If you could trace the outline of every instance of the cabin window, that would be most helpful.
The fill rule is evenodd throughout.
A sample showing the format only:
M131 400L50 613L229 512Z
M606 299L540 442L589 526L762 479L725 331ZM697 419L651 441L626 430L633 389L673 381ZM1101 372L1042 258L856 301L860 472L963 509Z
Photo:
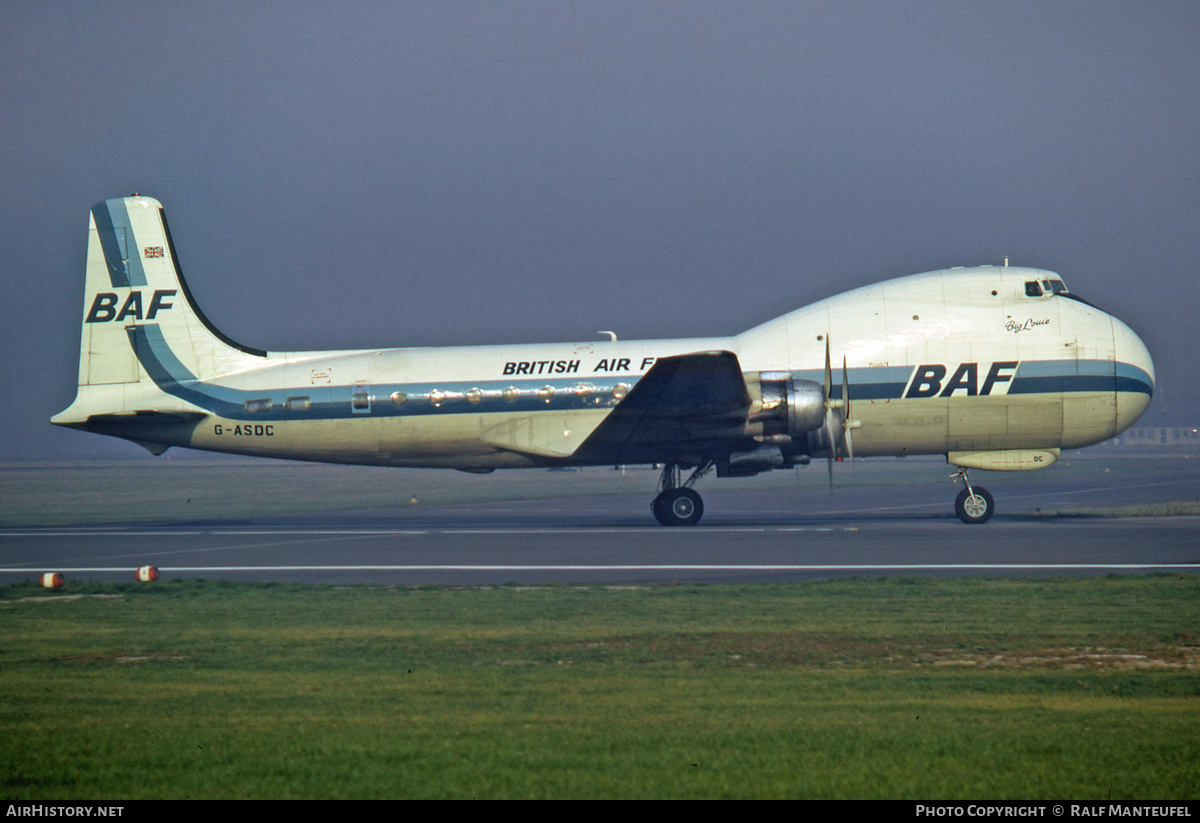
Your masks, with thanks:
M478 388L472 388L466 392L465 397L469 403L476 404L480 402L483 398L483 392Z
M511 386L506 388L501 392L501 396L504 401L508 403L513 403L518 399L520 392L516 387Z
M1025 285L1025 292L1028 297L1041 297L1043 293L1041 285L1036 281L1027 281Z
M439 389L435 389L428 393L428 398L433 406L438 407L444 403L446 399L446 393Z
M259 413L270 412L273 408L273 403L270 398L247 400L243 404L245 412L252 413Z
M298 412L310 410L310 399L306 396L301 396L297 397L289 397L286 401L286 407L289 412Z
M626 384L620 383L612 388L612 394L615 399L620 400L624 398L628 393L630 387Z
M548 404L553 398L555 390L552 386L547 385L538 390L538 396Z
M391 401L395 406L400 407L404 406L408 402L408 398L406 394L397 390L390 397Z

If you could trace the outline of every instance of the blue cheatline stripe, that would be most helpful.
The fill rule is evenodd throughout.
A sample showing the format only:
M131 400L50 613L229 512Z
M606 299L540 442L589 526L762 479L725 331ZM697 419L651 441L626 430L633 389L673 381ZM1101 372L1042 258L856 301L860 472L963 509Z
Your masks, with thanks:
M1013 379L1032 378L1050 376L1074 376L1113 377L1115 369L1114 361L1103 359L1078 360L1074 359L1059 359L1055 360L1021 361Z
M237 390L202 383L180 362L165 340L158 324L147 324L127 329L131 344L140 363L157 386L165 392L224 417L239 415L244 411L241 402L235 399L243 393Z
M913 370L912 366L873 366L847 369L850 400L889 399L900 399ZM793 378L807 380L820 384L824 382L824 370L809 369L793 371ZM840 399L842 388L842 370L839 365L831 369L832 381L831 394L833 398Z
M111 285L118 288L147 286L147 281L141 258L141 250L138 244L139 238L135 237L124 199L112 199L93 207L92 211L109 275Z
M143 287L147 285L147 280L142 263L142 251L138 241L148 238L138 238L134 232L125 199L115 199L108 201L110 209L116 209L115 221L126 226L126 240L127 246L125 250L130 284L135 287Z
M859 384L851 377L848 384L848 394L851 401L861 399L865 400L872 399L901 399L905 386L905 382ZM831 396L835 399L841 399L842 385L836 382L831 388Z
M1116 392L1153 394L1153 382L1147 372L1132 364L1102 360L1060 360L1021 362L1008 390L1009 394L1096 392Z
M92 213L111 285L115 288L124 288L130 286L128 274L124 261L125 253L123 249L126 232L124 227L120 228L120 239L118 235L118 229L114 226L107 202L93 206Z
M1145 370L1128 363L1118 362L1116 366L1116 388L1117 392L1134 393L1144 393L1153 397L1153 380Z
M611 385L598 385L602 380L619 380L630 385L637 383L635 378L603 378L585 376L568 380L506 380L459 383L370 384L373 396L369 415L354 412L351 407L352 386L304 387L244 390L207 383L196 377L173 353L158 324L145 324L128 329L131 345L148 376L163 391L227 419L265 421L331 419L362 417L403 417L463 413L531 412L554 410L612 408ZM1112 391L1152 394L1152 382L1144 370L1130 364L1117 364L1117 377L1075 373L1053 375L1053 363L1070 363L1075 372L1112 368L1108 361L1084 361L1082 367L1076 361L1050 361L1029 364L1036 376L1014 379L1009 394ZM890 372L903 375L903 380L865 384L856 382L858 370L851 369L851 399L899 399L913 367L889 367ZM270 411L247 412L243 403L254 400L270 400ZM451 398L442 406L434 406L427 396L438 388ZM463 396L470 389L482 390L485 399L479 404L468 403ZM306 409L288 409L287 399L306 396L310 401ZM498 392L511 386L521 391L514 403L502 400ZM572 390L581 383L595 385L595 392L583 398ZM398 390L410 399L402 406L395 406L386 398ZM556 390L549 403L537 395L538 389L549 386ZM835 380L834 396L840 396L840 373Z

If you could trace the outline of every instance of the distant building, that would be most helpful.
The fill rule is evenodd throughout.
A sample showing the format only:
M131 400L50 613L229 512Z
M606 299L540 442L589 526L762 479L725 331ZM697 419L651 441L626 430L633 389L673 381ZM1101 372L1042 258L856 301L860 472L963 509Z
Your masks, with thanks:
M1192 449L1200 450L1200 427L1134 427L1126 431L1119 436L1103 444L1119 448Z

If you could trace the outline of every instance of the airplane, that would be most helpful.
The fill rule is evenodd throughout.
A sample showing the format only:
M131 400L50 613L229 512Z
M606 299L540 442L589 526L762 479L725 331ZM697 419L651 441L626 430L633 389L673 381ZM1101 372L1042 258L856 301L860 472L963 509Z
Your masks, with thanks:
M965 524L985 524L996 510L993 496L968 478L968 470L1023 471L1050 467L1062 452L1111 439L1135 423L1154 395L1154 366L1145 344L1125 323L1074 294L1054 272L1005 264L947 269L891 279L824 299L732 336L686 339L618 340L490 346L275 352L243 346L221 333L199 309L183 277L161 203L136 193L96 204L90 214L77 397L52 423L129 440L159 455L171 446L266 457L367 465L450 468L482 474L501 468L652 465L662 469L651 512L663 526L694 526L704 511L695 483L714 469L718 477L743 477L826 459L831 481L834 459L943 454L962 486L954 510Z

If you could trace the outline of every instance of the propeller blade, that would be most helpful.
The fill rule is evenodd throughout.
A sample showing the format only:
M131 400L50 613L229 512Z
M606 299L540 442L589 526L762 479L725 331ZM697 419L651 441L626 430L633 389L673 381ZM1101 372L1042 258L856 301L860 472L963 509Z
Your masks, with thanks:
M836 403L832 398L832 378L831 355L829 336L827 333L825 339L826 344L823 388L824 396L824 404L826 412L824 429L829 449L829 454L827 458L827 469L829 488L832 494L833 488L833 463L837 453L834 424L834 410Z
M848 421L851 419L850 412L850 401L848 385L848 373L846 356L843 357L842 391L841 397L842 403L843 421Z
M845 355L843 359L842 388L842 417L843 437L847 453L853 468L853 453L851 433L852 423L848 382L848 375L847 360Z
M823 428L826 441L829 447L829 453L827 459L827 470L830 490L832 493L833 487L833 460L836 455L834 421L834 413L827 401L826 406L825 419Z
M830 344L828 336L826 335L825 367L824 376L824 401L828 409L831 399L832 383L830 349Z

